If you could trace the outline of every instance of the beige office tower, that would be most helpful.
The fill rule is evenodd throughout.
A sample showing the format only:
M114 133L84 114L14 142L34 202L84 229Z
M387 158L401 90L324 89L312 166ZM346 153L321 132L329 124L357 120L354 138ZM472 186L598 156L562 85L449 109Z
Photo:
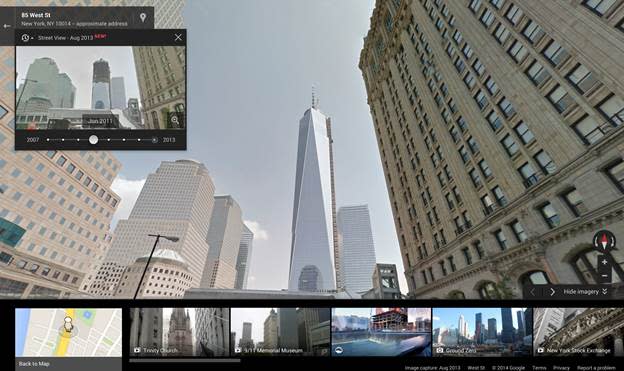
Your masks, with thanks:
M214 206L210 220L210 226L207 236L207 240L210 247L207 258L205 260L203 275L200 287L205 288L223 288L234 289L237 274L236 265L243 229L242 211L237 202L230 195L214 196Z
M84 288L82 282L106 252L106 238L111 219L119 203L119 197L110 188L113 180L120 168L119 162L108 152L67 151L23 151L13 151L13 134L11 113L6 113L0 120L0 223L10 223L23 229L25 233L13 248L0 247L0 295L18 297L56 297L63 295L75 294Z
M98 248L102 251L97 260L93 262L92 267L93 267L86 276L82 283L82 291L88 292L93 283L95 279L96 274L100 269L105 258L108 250L111 246L113 237L112 232L109 230L104 237L100 240Z
M377 1L360 60L399 239L410 297L429 298L520 298L525 283L595 283L601 281L591 240L596 231L605 228L621 235L624 231L624 163L622 157L624 150L624 1L444 0ZM611 283L624 280L624 254L621 249L604 255L612 269Z
M180 239L175 243L164 238L160 239L157 248L171 250L179 254L183 263L187 264L191 279L190 287L199 287L201 277L209 247L206 238L213 205L214 185L204 165L194 160L163 161L159 168L148 176L128 219L119 221L115 230L112 245L89 290L91 294L98 296L113 296L118 292L124 298L135 294L132 290L119 290L124 283L122 275L127 266L137 263L138 258L149 255L156 239L149 234L159 234ZM179 282L186 288L187 282Z

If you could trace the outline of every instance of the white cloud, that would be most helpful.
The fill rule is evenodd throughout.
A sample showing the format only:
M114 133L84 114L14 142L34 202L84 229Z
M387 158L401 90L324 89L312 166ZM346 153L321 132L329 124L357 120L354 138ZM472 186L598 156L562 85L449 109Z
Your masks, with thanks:
M437 321L441 320L439 319L441 318L437 316L433 316L432 319L432 320Z
M254 240L268 240L269 236L268 231L262 228L258 222L254 221L245 220L244 222L247 227L253 232L254 236Z
M136 201L145 182L145 179L137 180L129 180L122 176L118 176L113 182L111 187L113 191L120 196L121 201L113 217L111 224L111 229L114 229L118 221L122 219L127 219Z

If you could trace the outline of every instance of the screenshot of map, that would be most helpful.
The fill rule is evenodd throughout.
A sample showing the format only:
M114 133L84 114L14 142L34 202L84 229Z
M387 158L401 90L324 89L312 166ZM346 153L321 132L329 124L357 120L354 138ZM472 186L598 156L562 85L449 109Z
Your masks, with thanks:
M122 316L121 309L112 308L100 309L54 308L17 308L15 315L16 319L15 342L15 357L121 357L122 339Z

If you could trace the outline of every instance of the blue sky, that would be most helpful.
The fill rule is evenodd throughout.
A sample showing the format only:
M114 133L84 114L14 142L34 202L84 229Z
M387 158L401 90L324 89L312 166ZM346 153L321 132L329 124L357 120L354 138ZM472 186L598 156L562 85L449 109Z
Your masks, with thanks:
M127 217L146 176L164 160L191 158L201 161L207 166L219 194L231 194L241 206L245 218L256 233L250 271L249 289L279 289L287 287L298 128L298 121L311 103L311 87L315 84L321 110L332 119L333 127L337 205L369 204L378 263L397 263L402 291L406 290L401 257L363 81L358 65L359 57L374 4L374 0L323 0L307 1L273 0L253 1L231 0L227 1L187 1L184 16L188 31L188 111L189 143L187 152L154 152L120 151L116 153L124 166L114 188L123 198L116 220Z
M482 313L482 321L487 325L488 319L492 318L496 318L497 328L499 332L502 328L501 308L433 308L432 325L433 328L439 328L443 327L450 328L458 328L459 316L463 315L468 325L469 334L474 333L475 327L475 317L476 313ZM516 312L526 309L524 308L512 308L513 327L518 329Z

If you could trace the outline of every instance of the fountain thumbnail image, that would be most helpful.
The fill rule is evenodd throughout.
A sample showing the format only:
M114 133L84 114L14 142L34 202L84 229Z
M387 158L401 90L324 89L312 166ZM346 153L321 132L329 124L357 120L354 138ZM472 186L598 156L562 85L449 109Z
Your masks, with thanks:
M433 356L443 357L447 356L492 357L502 356L506 357L521 356L529 356L532 347L533 321L532 308L433 308Z
M332 356L393 356L426 357L431 356L431 308L333 308L332 313Z
M535 355L540 356L607 356L624 357L624 308L534 308L534 343L533 350Z

